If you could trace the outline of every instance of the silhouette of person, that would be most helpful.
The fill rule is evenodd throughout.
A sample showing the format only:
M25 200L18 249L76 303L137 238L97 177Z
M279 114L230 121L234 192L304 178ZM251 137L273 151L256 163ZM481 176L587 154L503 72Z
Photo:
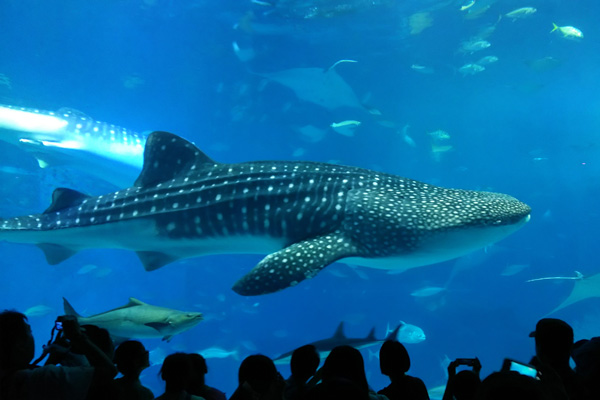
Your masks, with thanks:
M421 379L407 375L411 365L410 358L406 349L401 343L395 340L386 340L381 347L379 355L380 361L380 369L382 374L388 376L392 383L377 393L387 396L389 400L411 399L418 400L429 400L429 396L425 385Z
M168 355L165 359L159 373L161 377L166 383L165 392L160 396L155 399L159 400L205 400L201 397L192 395L187 392L191 379L191 362L188 354L179 352Z
M576 366L575 370L583 382L586 390L585 397L587 399L600 399L600 337L594 337L589 340L581 340L575 343L572 353L572 357L575 362Z
M321 374L322 382L306 392L305 399L316 400L326 399L363 400L383 398L370 390L366 377L364 367L364 361L360 351L350 346L342 345L334 348L327 357L322 368L317 374Z
M149 367L149 353L141 342L132 340L128 340L121 343L115 351L114 361L118 370L123 376L115 380L116 396L118 400L153 400L154 396L151 390L141 384L139 377L142 371Z
M226 400L225 393L205 384L205 376L208 372L206 361L202 355L194 353L188 355L190 359L192 370L192 374L188 388L188 392L193 395L200 396L207 400Z
M531 332L529 336L535 338L535 344L536 356L533 357L530 364L536 367L541 373L541 379L544 384L553 387L552 392L555 397L563 397L561 393L564 391L570 400L578 400L583 398L583 384L580 378L571 368L569 364L574 338L573 330L569 324L562 320L553 318L544 318L537 322L535 331Z
M283 395L284 381L271 359L263 355L251 355L244 359L241 364L238 373L238 386L229 400L254 400L258 399L265 400L280 400Z
M309 379L315 375L320 363L320 357L314 345L309 344L293 350L290 366L291 368L291 375L286 381L284 392L284 399L289 400L295 400L302 399L306 391L315 385L308 385Z
M88 398L90 388L109 385L117 371L109 357L92 342L81 330L76 318L72 316L62 316L57 320L62 323L62 333L58 336L68 341L69 349L84 355L90 365L73 367L65 366L47 365L40 367L30 364L35 352L35 342L25 315L19 312L5 310L0 315L0 398L13 400L24 399L64 399L75 400ZM51 350L49 345L45 350L40 360Z
M474 399L481 382L479 375L482 367L479 359L475 358L473 359L458 359L450 363L448 367L448 380L443 398L442 400L472 400ZM472 370L463 370L457 373L456 372L456 368L460 365L472 366Z
M502 371L492 373L482 381L476 396L475 400L552 400L552 398L544 388L541 382L531 377L520 374L514 371Z

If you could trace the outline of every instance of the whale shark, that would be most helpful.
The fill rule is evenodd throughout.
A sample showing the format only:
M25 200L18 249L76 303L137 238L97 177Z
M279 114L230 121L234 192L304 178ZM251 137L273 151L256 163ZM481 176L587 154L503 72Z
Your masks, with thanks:
M80 316L67 300L63 297L63 305L65 314L75 316L80 325L94 325L107 330L116 342L134 338L161 338L168 343L174 335L181 333L197 325L202 319L202 313L181 311L148 304L134 298L129 298L128 304L102 313L86 317Z
M256 266L234 284L233 290L242 295L258 295L277 292L314 276L329 264L339 260L357 265L383 269L405 270L455 258L499 240L516 231L530 219L530 207L509 195L479 191L444 188L398 176L355 167L303 161L256 161L231 164L215 162L193 144L171 133L153 131L146 143L143 168L133 186L116 192L93 197L71 189L59 188L54 191L52 203L43 213L0 220L0 240L18 243L32 243L42 249L49 264L57 264L86 248L113 248L134 250L147 271L151 271L177 260L206 254L247 253L268 254Z
M82 113L71 109L62 109L55 112L29 108L23 108L0 104L0 140L12 144L33 155L38 161L41 167L62 165L76 168L120 188L130 186L135 180L142 168L143 162L143 152L146 140L144 135L112 124L97 121Z
M363 338L348 338L344 332L344 322L342 321L338 326L333 336L329 338L324 339L309 343L315 347L321 359L324 360L335 347L345 345L351 346L359 350L380 344L387 340L396 340L400 329L400 325L386 335L385 339L377 339L375 336L375 328L373 327L367 336ZM273 359L275 364L289 364L293 353L293 350L280 355Z

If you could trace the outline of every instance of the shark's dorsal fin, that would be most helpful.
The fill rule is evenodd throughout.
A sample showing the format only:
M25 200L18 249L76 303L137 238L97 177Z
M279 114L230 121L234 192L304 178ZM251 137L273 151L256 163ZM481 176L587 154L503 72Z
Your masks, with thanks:
M78 318L79 318L83 317L75 311L75 310L67 300L67 299L63 297L63 306L65 314L66 315L70 315L74 316Z
M147 304L135 298L131 297L129 299L129 304L128 302L127 306L132 306L147 305Z
M91 197L76 190L65 188L58 188L54 190L52 197L52 202L50 206L44 211L45 214L52 213L71 207L77 206L87 199Z
M333 336L333 338L346 338L344 331L344 323L342 320L338 326Z
M373 327L370 331L366 338L366 340L372 341L376 341L375 334L375 327Z
M215 164L215 162L206 155L192 143L173 134L167 132L155 131L149 135L145 147L143 168L134 185L138 187L142 187L153 186L166 181L171 180L194 169L199 169L204 164Z
M393 330L393 331L389 333L385 339L386 340L397 340L398 334L401 327L404 323L400 324Z

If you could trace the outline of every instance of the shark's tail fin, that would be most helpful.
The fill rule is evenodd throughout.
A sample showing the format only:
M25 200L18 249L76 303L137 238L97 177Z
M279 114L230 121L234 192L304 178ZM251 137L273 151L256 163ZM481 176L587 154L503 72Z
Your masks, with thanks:
M390 333L388 329L388 333L386 336L385 340L397 340L398 334L400 329L403 324L402 323L400 324L392 331Z
M64 311L66 315L71 315L77 317L77 318L81 318L82 316L76 312L69 302L63 297L63 303Z

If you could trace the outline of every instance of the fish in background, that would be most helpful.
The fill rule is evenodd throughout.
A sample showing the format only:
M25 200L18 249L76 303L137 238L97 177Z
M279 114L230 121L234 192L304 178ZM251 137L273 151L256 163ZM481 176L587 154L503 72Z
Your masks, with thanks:
M61 109L55 112L29 108L24 108L7 105L0 105L0 140L16 146L34 156L42 168L49 166L66 166L76 168L117 187L126 187L132 184L141 170L143 163L143 152L146 140L144 135L112 124L97 121L82 113L71 109Z
M363 338L350 338L345 335L344 330L344 322L342 321L338 326L333 336L328 338L308 343L301 344L300 346L307 344L314 345L322 360L324 360L335 347L345 345L351 346L359 350L380 344L387 340L396 338L400 329L400 325L393 330L387 333L385 338L381 339L377 339L375 336L375 328L373 327L367 336ZM286 364L290 362L293 351L294 350L284 353L273 359L276 364Z
M79 315L68 301L63 297L65 315L76 316L80 325L91 324L107 330L116 342L121 342L128 339L159 338L168 342L176 335L186 331L199 323L203 318L200 312L181 311L148 304L131 297L127 305L87 317Z
M386 328L386 336L396 332L394 336L400 343L414 344L422 342L426 340L426 336L422 328L415 325L409 324L401 320L399 326L393 331L390 329L389 322Z
M206 359L217 358L221 359L230 357L237 361L241 360L240 359L239 349L230 350L226 350L217 346L213 346L196 352L201 355Z

